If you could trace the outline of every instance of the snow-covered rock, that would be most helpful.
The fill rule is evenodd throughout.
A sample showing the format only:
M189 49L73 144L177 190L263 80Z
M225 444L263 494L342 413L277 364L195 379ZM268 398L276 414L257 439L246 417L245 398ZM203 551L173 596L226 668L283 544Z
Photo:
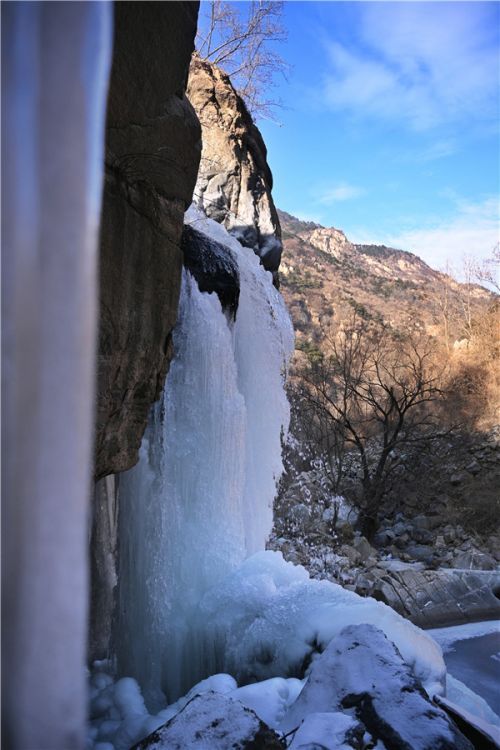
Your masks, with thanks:
M165 725L134 746L133 750L207 750L243 750L247 748L253 750L282 750L284 746L277 734L264 724L253 711L243 706L239 701L221 693L209 692L191 699L184 709Z
M432 704L395 647L380 630L371 625L347 626L330 644L322 655L314 662L308 679L300 695L284 719L282 729L288 732L299 726L308 716L323 712L350 712L352 717L362 722L375 741L381 740L387 747L396 750L472 750L472 746L451 723L444 712Z
M364 726L347 714L339 713L318 713L309 714L299 728L289 746L290 750L308 750L319 747L323 750L351 750L355 748L363 747L362 741L365 730Z

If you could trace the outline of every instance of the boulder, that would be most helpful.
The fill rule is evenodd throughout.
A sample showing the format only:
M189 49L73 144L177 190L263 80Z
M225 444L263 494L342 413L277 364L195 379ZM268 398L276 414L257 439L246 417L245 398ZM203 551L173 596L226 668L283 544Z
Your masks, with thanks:
M473 750L473 746L458 730L443 711L432 703L393 643L373 625L362 624L345 627L330 643L324 652L313 664L307 681L301 693L286 715L281 727L287 732L299 726L309 716L320 713L346 713L364 726L375 742L380 741L390 750ZM311 736L311 743L321 744Z
M188 748L195 750L266 750L282 750L285 746L276 733L260 720L253 711L245 707L238 701L224 694L213 692L207 692L194 698L166 724L135 745L131 750L184 750Z
M433 559L435 551L433 546L428 545L418 544L407 545L406 552L410 557L412 559L420 562L429 563Z
M431 544L434 540L434 534L429 530L421 528L416 528L412 530L411 535L414 541L421 545L427 545Z
M452 567L456 569L473 570L494 570L498 567L496 560L492 555L471 549L454 557Z
M407 523L400 521L396 523L395 523L393 527L392 528L393 533L398 537L399 537L407 533L411 527Z
M251 248L256 252L265 268L272 272L276 284L282 249L280 222L271 194L273 179L267 160L267 151L262 137L245 104L234 88L228 76L216 66L194 57L191 64L188 88L188 95L199 117L202 126L203 148L199 173L195 191L195 200L208 216L223 224L244 245Z
M361 562L365 562L371 557L376 557L377 554L376 551L370 544L364 536L360 536L362 537L355 538L352 543L352 547L359 553Z
M361 555L354 546L345 544L341 546L339 551L341 555L347 558L351 566L358 566L362 559Z
M388 530L381 530L375 535L373 540L376 545L382 547L390 544L396 539L396 535L392 530L386 529Z

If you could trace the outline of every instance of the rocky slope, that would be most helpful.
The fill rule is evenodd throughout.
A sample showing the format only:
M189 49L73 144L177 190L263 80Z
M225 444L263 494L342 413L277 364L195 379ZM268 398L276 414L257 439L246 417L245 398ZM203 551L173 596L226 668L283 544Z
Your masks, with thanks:
M372 596L386 603L419 626L432 627L500 617L500 537L498 495L498 481L500 468L499 431L493 428L489 433L451 442L447 451L440 447L422 470L422 482L409 481L400 485L395 498L388 498L386 512L372 545L355 530L356 512L347 502L333 496L321 467L296 474L291 466L275 505L275 528L269 547L282 551L286 559L305 566L313 577L335 581L364 596ZM357 464L355 459L349 469L354 482ZM339 507L337 523L333 522L335 504Z
M439 304L447 284L451 289L449 318L453 321L450 333L452 339L461 339L463 313L461 297L466 288L433 269L414 254L385 246L352 244L341 230L301 221L283 211L279 211L284 248L284 256L280 274L283 294L289 307L297 334L296 348L307 353L321 346L323 333L335 328L355 310L361 317L384 321L399 331L424 331L435 336L441 331L442 319ZM485 310L492 298L491 294L480 286L472 286L468 294L472 315Z
M217 67L194 56L191 65L188 88L188 95L200 119L202 130L203 148L194 199L209 217L223 224L245 246L251 247L260 257L265 268L273 273L276 280L282 250L280 224L271 194L273 179L267 160L267 151L261 135L243 101L234 89L228 76Z
M113 63L108 97L105 159L106 167L101 224L97 423L95 447L95 473L97 478L130 468L136 461L150 406L159 397L171 357L171 332L176 320L182 263L180 244L185 210L191 202L201 151L200 124L185 92L190 59L194 46L198 9L198 2L154 3L115 3Z

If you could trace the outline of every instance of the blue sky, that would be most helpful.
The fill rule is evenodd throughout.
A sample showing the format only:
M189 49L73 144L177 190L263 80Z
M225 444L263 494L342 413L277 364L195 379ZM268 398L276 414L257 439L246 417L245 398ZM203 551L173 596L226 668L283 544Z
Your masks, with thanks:
M289 38L278 50L292 67L287 81L280 80L276 91L286 107L276 112L281 124L261 119L258 123L268 147L268 159L275 178L274 197L276 204L296 216L343 229L352 241L384 243L415 252L436 268L443 267L447 260L459 266L463 255L488 256L498 240L499 150L499 49L500 5L494 2L285 2L284 19Z

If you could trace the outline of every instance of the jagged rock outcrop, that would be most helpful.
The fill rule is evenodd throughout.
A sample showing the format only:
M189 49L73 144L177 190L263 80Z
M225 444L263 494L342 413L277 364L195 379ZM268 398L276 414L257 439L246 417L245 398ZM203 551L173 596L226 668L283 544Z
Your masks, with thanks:
M266 269L272 272L276 282L282 249L280 222L271 196L272 184L272 175L267 162L267 151L261 135L243 101L232 85L228 76L216 66L193 56L189 78L188 95L199 117L202 127L203 148L199 173L195 191L195 200L208 216L221 223L245 245L254 249Z
M194 46L198 9L198 2L124 2L114 4L114 51L107 112L106 150L106 169L101 226L100 273L100 304L95 478L130 468L136 461L150 406L160 396L171 355L171 332L176 320L182 264L181 239L184 211L190 203L196 179L201 149L199 121L185 94L190 58Z
M280 740L277 734L261 721L253 711L243 706L239 701L221 693L209 692L193 698L184 709L165 725L134 746L133 750L183 750L187 747L202 750L223 750L231 748L235 750L282 750L286 744Z
M339 258L343 251L354 251L353 246L342 231L334 228L321 228L314 229L310 236L309 240L310 244L321 251L333 256L335 258Z

